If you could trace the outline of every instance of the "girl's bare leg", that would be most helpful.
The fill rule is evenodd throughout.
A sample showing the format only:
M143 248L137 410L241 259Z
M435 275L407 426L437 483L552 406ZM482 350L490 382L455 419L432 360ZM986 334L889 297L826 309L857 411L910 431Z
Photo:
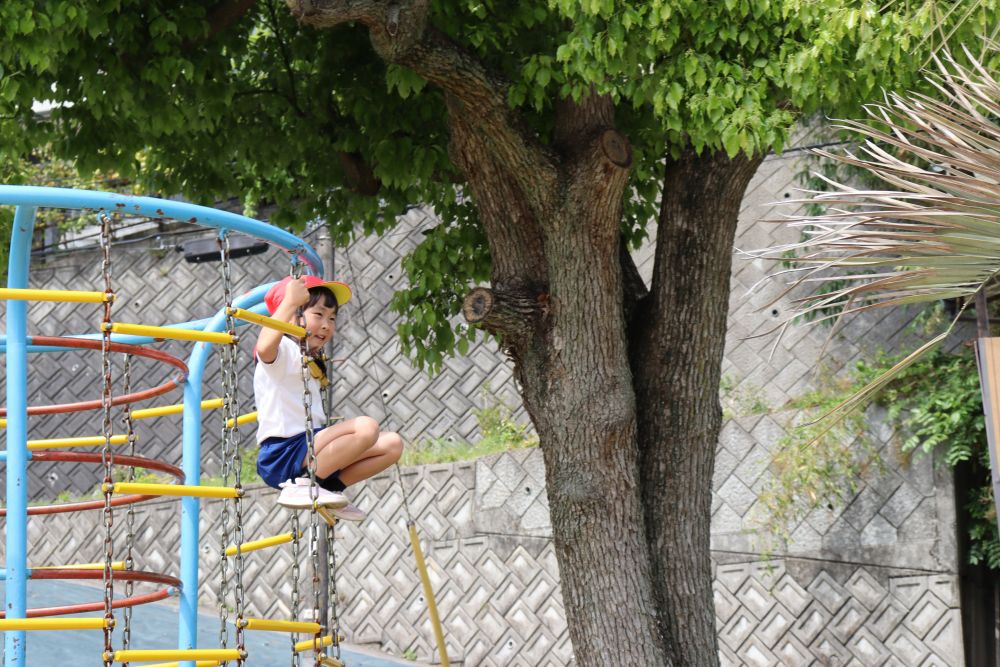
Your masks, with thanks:
M348 486L369 478L388 468L400 458L403 447L402 440L398 433L392 432L383 432L378 437L376 443L363 454L361 458L341 469L339 477L342 483Z
M376 421L368 417L359 417L346 420L322 430L316 434L315 444L316 456L316 473L318 477L325 477L338 470L342 470L365 456L367 451L375 445L379 438L380 431ZM307 466L308 454L302 465Z

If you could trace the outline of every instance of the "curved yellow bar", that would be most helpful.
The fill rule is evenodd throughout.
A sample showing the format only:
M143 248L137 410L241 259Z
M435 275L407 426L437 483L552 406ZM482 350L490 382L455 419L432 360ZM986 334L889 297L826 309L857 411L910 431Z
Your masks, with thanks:
M48 617L47 618L0 619L0 631L21 631L54 630L99 629L104 629L108 627L114 627L114 620L101 617L69 618Z
M283 332L301 338L306 336L306 330L302 327L297 326L280 320L255 313L244 309L236 308L230 308L226 311L234 317L254 324Z
M171 405L133 410L130 417L134 420L146 419L161 416L183 413L184 405L182 404ZM223 407L223 399L221 398L203 400L200 404L202 410L219 409Z
M147 336L157 339L187 340L223 344L231 344L237 342L237 337L228 333L218 332L207 332L196 330L174 328L124 323L112 323L110 327L106 324L102 325L102 331L107 331L109 327L112 333Z
M333 526L337 523L338 519L327 507L319 506L315 508L317 513L330 525Z
M345 664L337 658L329 656L321 656L319 659L319 664L323 667L345 667Z
M234 498L243 496L243 490L230 487L223 487L169 484L136 483L122 482L124 483L102 484L102 492L106 492L110 489L111 493L122 494L135 494L157 496L173 496L219 498Z
M48 301L57 302L94 303L102 303L108 300L105 292L85 291L56 290L26 289L0 288L0 300ZM114 298L112 294L111 301Z
M243 415L239 415L236 420L236 425L241 425L257 421L257 412L255 411ZM229 419L226 424L227 428L233 428L233 420Z
M59 569L88 570L103 570L105 565L103 562L95 562L93 563L87 563L64 565L47 566L33 567L32 570ZM113 561L111 565L111 569L117 571L125 570L125 565L124 561Z
M139 650L124 650L114 651L111 655L111 659L115 662L136 662L160 660L192 661L190 660L219 661L239 660L247 655L238 649L149 649ZM103 659L108 660L108 653L103 653Z
M99 446L105 445L105 438L102 436L87 436L85 437L66 438L35 440L31 440L27 441L27 448L32 451L42 449L68 447ZM110 438L110 445L122 445L128 442L128 435L117 435Z
M262 549L286 543L291 542L293 538L293 532L283 534L247 542L241 545L240 552L245 553ZM225 554L230 557L236 555L236 546L233 545L226 548ZM298 536L302 536L301 530Z
M301 622L281 620L253 619L244 619L239 623L244 629L251 630L317 634L321 629L320 623L310 622Z
M333 642L333 638L331 634L317 639L312 639L298 642L294 644L293 651L296 653L312 650L316 650L330 646Z

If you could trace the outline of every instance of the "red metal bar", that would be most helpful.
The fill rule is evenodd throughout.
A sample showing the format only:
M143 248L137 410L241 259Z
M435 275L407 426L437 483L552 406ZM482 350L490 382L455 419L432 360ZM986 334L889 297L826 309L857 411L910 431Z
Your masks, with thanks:
M158 460L140 456L121 455L116 453L113 457L114 464L141 467L170 474L179 480L183 480L185 476L182 470L178 467ZM33 452L31 460L40 461L86 462L93 463L103 463L102 454L97 452L55 451L45 451Z
M104 610L104 601L88 603L80 603L72 605L26 609L26 617L30 618L63 615ZM163 600L171 596L170 589L163 589L156 592L124 598L115 599L112 603L113 608L131 607ZM5 613L0 609L0 618L5 618Z
M182 481L185 473L179 468L161 461L140 456L114 455L113 464L143 467L169 474ZM52 514L99 509L104 509L106 502L102 499L87 501L80 501L61 504L29 507L27 512L28 516ZM39 461L54 461L102 463L102 453L91 452L45 451L33 453L32 460ZM117 507L152 499L157 496L131 494L122 496L116 496L111 499L111 507ZM0 508L0 517L6 517L6 508Z
M30 576L31 580L102 580L104 575L103 570L86 570L69 568L33 569ZM115 581L137 581L161 584L180 588L181 582L179 578L164 574L154 572L135 570L114 571L113 577Z
M118 396L112 398L112 406L133 403L162 395L176 388L186 379L188 371L186 364L181 360L165 352L136 345L117 343L110 343L110 350L148 358L174 366L182 372L182 378L169 380L154 388ZM68 347L82 349L102 350L103 341L65 337L32 336L28 340L28 344L57 347ZM102 400L98 400L53 405L28 407L27 412L29 416L45 414L61 414L99 409L103 407ZM0 408L0 417L6 416L6 408Z

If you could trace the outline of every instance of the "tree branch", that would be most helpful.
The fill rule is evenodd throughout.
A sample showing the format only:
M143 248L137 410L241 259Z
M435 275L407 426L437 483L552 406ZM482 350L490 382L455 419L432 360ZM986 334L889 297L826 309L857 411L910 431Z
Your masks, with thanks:
M208 16L209 32L206 37L206 41L210 40L217 35L225 30L237 21L255 4L257 0L227 0L214 7Z
M521 339L529 333L536 321L547 314L547 294L534 294L521 290L495 290L485 287L475 287L465 298L462 309L463 315L468 323L479 325L491 333L501 335L508 346L512 343L511 339Z
M328 28L344 23L357 22L367 26L374 49L386 62L404 65L445 91L452 113L460 114L482 134L491 152L495 153L516 183L538 219L546 219L545 213L550 210L558 179L557 158L523 124L507 102L509 82L495 72L488 70L475 55L466 51L443 34L427 25L427 0L403 0L387 2L383 0L286 0L293 13L303 23L320 28Z

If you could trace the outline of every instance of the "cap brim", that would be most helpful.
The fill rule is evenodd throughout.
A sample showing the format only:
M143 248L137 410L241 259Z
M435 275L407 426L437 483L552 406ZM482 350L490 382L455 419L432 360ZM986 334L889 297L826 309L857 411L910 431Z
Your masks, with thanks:
M336 281L329 281L317 286L329 289L334 295L337 301L338 305L343 305L349 301L352 296L352 292L349 286L344 283Z

